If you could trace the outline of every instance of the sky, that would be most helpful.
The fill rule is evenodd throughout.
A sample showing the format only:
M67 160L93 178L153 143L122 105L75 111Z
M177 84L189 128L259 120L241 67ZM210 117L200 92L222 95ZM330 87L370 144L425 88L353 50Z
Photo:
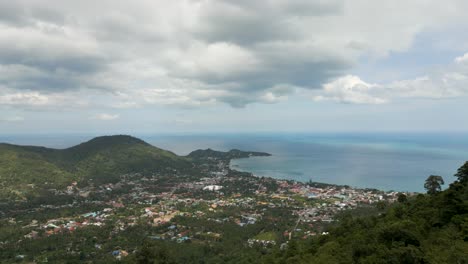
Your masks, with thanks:
M432 132L445 131L468 132L468 3L464 0L381 0L265 0L259 1L235 0L144 0L123 1L117 0L88 1L46 0L0 0L0 134L69 133L178 133L219 132L272 132L423 131Z

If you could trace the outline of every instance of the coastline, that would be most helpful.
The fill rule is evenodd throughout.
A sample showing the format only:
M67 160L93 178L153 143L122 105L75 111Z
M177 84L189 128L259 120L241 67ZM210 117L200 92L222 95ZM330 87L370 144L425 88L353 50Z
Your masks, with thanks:
M386 193L405 193L409 195L415 195L421 192L412 191L414 192L409 191L387 190L380 189L376 187L365 187L353 186L345 184L339 184L323 182L316 182L311 180L307 181L303 181L299 180L283 178L278 178L266 175L258 175L249 171L245 170L241 170L239 165L233 165L232 160L248 159L252 157L243 157L241 158L234 158L229 160L228 166L230 170L243 173L248 173L252 176L258 179L265 178L279 182L288 182L305 186L309 186L326 188L329 187L337 189L343 188L346 189L350 189L358 191L368 191ZM264 157L270 157L274 155L268 156L261 156Z

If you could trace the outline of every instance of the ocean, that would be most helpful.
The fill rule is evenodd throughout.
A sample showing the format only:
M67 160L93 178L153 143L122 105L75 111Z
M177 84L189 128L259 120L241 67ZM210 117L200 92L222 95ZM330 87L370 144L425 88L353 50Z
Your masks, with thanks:
M350 185L354 187L402 191L422 192L425 179L430 175L441 175L446 181L445 187L455 179L454 175L459 167L468 159L468 135L460 133L349 133L302 133L298 134L288 133L265 133L261 134L144 134L134 135L158 147L172 151L180 155L186 155L192 150L209 148L225 151L233 148L272 153L272 157L255 157L231 161L231 167L238 170L251 172L256 175L276 178ZM38 145L57 148L65 148L90 139L97 135L57 135L0 135L0 142L28 145Z

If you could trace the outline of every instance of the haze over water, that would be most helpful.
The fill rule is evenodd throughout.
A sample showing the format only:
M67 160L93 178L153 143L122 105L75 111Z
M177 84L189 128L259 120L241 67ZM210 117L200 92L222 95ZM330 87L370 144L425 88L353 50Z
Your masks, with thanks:
M180 155L186 155L192 150L209 148L225 151L234 148L272 153L272 157L254 157L247 159L232 160L231 165L234 169L251 172L258 176L266 176L283 179L291 179L301 181L313 181L337 184L345 184L357 187L366 187L387 190L410 191L423 191L424 180L431 174L444 176L446 186L455 179L452 174L468 159L468 137L463 134L386 134L382 133L374 134L355 133L341 134L289 134L229 134L213 135L207 134L187 135L152 135L148 134L134 135L158 147L170 150ZM69 135L10 136L0 135L0 142L28 145L38 145L57 148L65 148L90 139L96 135Z

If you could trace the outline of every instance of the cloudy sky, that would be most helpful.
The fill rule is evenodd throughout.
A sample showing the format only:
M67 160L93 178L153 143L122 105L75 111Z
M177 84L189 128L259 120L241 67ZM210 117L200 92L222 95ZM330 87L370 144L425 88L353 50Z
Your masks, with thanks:
M123 1L115 0L88 1L46 0L0 0L0 133L79 132L107 133L307 131L468 131L468 3L464 0L381 0L235 0L146 0Z

